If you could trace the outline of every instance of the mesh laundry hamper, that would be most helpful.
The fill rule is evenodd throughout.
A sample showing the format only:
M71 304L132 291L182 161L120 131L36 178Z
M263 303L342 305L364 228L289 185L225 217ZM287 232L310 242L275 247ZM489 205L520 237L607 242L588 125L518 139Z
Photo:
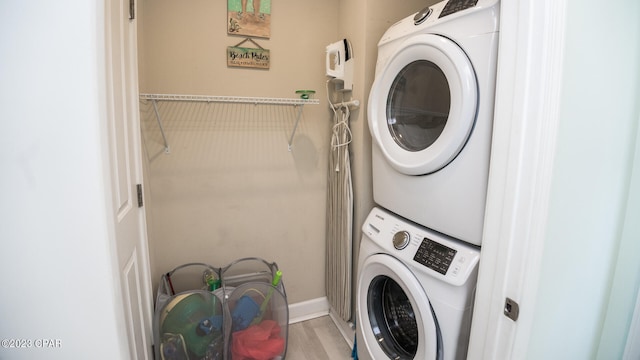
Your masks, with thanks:
M270 263L258 258L243 258L222 269L222 283L225 296L224 310L228 320L226 324L226 353L227 359L235 360L256 359L282 359L286 356L288 333L288 306L284 286L280 278L281 274L275 263Z
M220 287L220 270L206 264L198 263L190 263L182 265L163 275L157 293L153 325L154 337L154 351L156 359L177 360L223 359L225 341L223 299Z
M277 265L258 258L246 258L238 260L223 268L218 268L202 263L191 263L182 265L163 275L157 293L153 325L154 337L154 352L156 360L215 360L230 359L253 360L283 359L286 354L288 330L288 306L283 285Z

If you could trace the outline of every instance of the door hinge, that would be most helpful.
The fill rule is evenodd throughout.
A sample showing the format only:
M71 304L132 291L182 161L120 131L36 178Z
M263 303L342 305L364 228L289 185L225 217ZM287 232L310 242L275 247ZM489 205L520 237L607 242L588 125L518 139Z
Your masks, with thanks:
M515 322L518 318L519 314L519 307L518 303L513 300L509 298L506 298L504 308L504 315L506 316Z
M137 190L137 194L138 206L139 208L143 207L143 197L142 184L137 184L136 186Z
M134 20L135 18L135 0L129 0L129 20Z

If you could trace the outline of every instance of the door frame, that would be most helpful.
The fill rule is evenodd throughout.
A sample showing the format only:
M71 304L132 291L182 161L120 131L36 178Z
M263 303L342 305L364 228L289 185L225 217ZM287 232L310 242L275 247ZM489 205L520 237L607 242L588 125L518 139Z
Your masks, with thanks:
M517 323L503 315L505 298L528 302L526 307L533 310L541 264L548 209L560 108L559 102L562 79L566 0L521 0L501 2L500 31L493 141L482 250L475 307L486 311L474 311L468 359L518 358L526 355L534 317L533 311L521 311Z
M547 222L558 125L560 120L560 92L563 85L562 69L568 65L564 63L564 43L567 30L567 0L504 0L501 4L501 26L493 144L487 208L477 294L475 307L485 310L474 314L468 359L526 358L529 353L529 340L534 334L533 327ZM636 302L629 330L620 329L620 336L626 336L623 358L631 358L640 352L640 342L637 335L640 331L640 292L635 294ZM506 296L527 307L515 322L503 315ZM637 226L628 221L623 227L627 237L623 239L619 254L636 253L628 250L638 247L627 240L637 233ZM632 218L639 208L637 187L631 187L626 213L627 218ZM640 128L636 135L635 163L629 167L636 178L640 172ZM605 320L614 315L610 309L604 309ZM595 348L599 350L606 340L601 339Z
M105 172L110 176L110 199L111 203L113 234L115 264L121 287L121 298L124 310L124 322L123 327L128 337L129 356L134 359L151 359L153 342L152 326L153 300L144 201L139 185L143 184L142 151L140 123L137 52L137 19L131 15L136 13L137 2L130 2L126 0L105 0L103 5L104 13L104 24L105 108L105 113L106 168Z

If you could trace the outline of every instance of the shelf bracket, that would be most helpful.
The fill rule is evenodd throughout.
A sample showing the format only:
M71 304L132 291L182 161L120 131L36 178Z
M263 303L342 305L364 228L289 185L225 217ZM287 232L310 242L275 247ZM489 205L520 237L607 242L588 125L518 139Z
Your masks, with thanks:
M288 142L288 150L292 152L292 149L293 139L299 123L302 114L303 106L304 105L295 105L293 106L298 107L298 112L297 114L295 123L290 138Z
M157 106L157 101L156 99L152 99L152 103L156 117L159 127L164 143L165 149L165 153L168 154L170 153L170 149L164 130L160 114L159 113Z

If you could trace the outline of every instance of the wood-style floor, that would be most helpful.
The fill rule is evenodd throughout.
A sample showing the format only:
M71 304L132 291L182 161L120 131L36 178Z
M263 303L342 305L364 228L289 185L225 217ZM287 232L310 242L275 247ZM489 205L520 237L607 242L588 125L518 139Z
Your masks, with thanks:
M287 356L286 360L352 360L350 347L332 320L328 315L318 318L289 325Z

